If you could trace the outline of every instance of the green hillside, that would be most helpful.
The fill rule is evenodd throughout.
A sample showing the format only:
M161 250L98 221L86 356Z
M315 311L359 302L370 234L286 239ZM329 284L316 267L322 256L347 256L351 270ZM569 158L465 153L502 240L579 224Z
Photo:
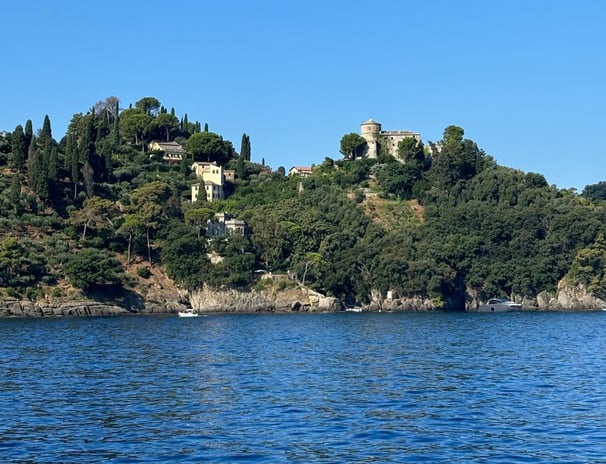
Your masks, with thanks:
M0 135L0 293L9 297L37 299L68 297L79 294L114 294L139 289L152 274L166 274L176 286L189 291L203 286L247 290L264 286L257 276L264 273L288 275L293 284L302 284L352 304L367 303L373 293L428 297L445 308L463 309L469 289L484 297L508 295L533 296L544 290L553 291L564 277L572 284L582 283L597 295L606 294L605 190L602 184L587 187L582 194L549 186L543 176L500 166L454 125L445 129L443 139L427 146L410 138L400 143L397 158L380 152L375 160L359 156L364 141L352 134L335 134L336 147L341 139L342 159L319 161L310 177L286 176L284 167L270 167L254 161L254 142L244 133L239 151L219 134L164 107L153 97L145 97L123 111L113 96L83 113L74 114L66 134L55 138L48 116L35 134L31 120ZM224 200L191 199L191 185L200 182L191 168L193 163L213 163L235 174L223 185ZM208 237L207 222L221 212L246 222L247 232ZM169 159L164 152L149 149L151 141L177 142L188 152L181 160Z

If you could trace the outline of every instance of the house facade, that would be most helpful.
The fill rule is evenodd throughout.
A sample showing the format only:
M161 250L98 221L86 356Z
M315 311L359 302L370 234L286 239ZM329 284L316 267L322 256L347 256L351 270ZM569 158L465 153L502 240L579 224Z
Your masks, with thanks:
M234 170L225 170L220 166L215 163L203 162L194 162L190 168L195 172L197 178L202 180L200 182L194 183L191 188L192 202L196 202L200 197L204 193L206 201L210 202L224 199L224 185L227 180L233 182L235 175Z
M183 146L176 142L163 142L153 141L149 143L148 148L150 152L162 152L162 157L163 161L176 164L181 162L187 154L187 152Z
M233 216L228 213L216 213L214 219L207 222L207 237L211 238L214 237L223 237L231 235L240 235L244 236L248 234L248 227L245 221L233 218Z
M288 175L291 176L308 177L312 175L312 169L311 167L303 166L294 166L289 170Z
M388 154L398 159L398 144L403 140L407 138L413 138L418 141L422 141L420 134L410 131L405 130L393 131L383 131L381 124L371 118L361 124L361 135L367 143L367 148L364 157L371 158L377 158L381 149Z

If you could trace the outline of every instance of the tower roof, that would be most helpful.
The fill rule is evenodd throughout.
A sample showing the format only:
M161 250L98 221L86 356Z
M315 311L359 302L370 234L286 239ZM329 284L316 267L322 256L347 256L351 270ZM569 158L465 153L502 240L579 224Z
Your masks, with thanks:
M371 118L361 124L381 124L379 123L375 120L372 118Z

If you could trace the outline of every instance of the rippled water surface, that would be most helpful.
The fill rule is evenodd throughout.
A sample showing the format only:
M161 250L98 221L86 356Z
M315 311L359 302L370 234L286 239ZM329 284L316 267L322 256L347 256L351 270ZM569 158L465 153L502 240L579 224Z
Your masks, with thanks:
M317 462L483 462L606 463L606 312L586 313L548 313L462 314L438 313L370 314L222 315L195 318L153 317L35 319L0 319L0 462Z

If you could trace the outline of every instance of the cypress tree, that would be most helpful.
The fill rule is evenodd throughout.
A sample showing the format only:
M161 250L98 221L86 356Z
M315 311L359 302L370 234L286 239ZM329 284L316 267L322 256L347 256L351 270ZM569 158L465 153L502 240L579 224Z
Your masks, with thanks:
M242 154L238 157L236 173L239 179L243 180L244 179L245 171L244 158Z
M17 171L13 176L11 183L11 186L9 194L9 198L12 205L14 211L16 215L20 216L22 211L21 208L21 188L20 175Z
M64 166L65 170L71 179L71 173L73 158L74 147L73 140L73 136L71 131L67 131L66 140L64 158Z
M205 123L204 128L204 132L208 132L209 130L208 123Z
M50 151L47 168L47 178L50 184L53 185L57 183L58 181L59 164L57 147L53 146Z
M119 102L117 99L115 106L115 113L113 131L113 137L114 147L116 147L120 144L119 123Z
M26 122L25 126L24 133L26 140L26 150L29 149L29 146L31 142L33 135L33 127L32 122L29 118Z
M51 140L52 142L52 136L51 125L50 120L48 115L45 115L43 126L40 133L39 142L41 146L45 146L47 140Z
M29 144L28 146L22 125L18 125L13 133L12 144L11 151L12 149L13 159L12 163L14 169L21 170L25 167L25 162L27 157Z
M40 192L38 183L40 178L40 171L41 171L39 151L36 147L36 138L34 137L30 146L28 150L27 172L29 181L30 188L36 193Z
M78 185L80 181L79 153L75 146L73 147L71 158L71 171L70 173L74 188L74 198L78 197L77 196Z
M250 144L250 140L249 136L245 133L242 135L241 146L240 154L246 161L250 161L251 157Z

